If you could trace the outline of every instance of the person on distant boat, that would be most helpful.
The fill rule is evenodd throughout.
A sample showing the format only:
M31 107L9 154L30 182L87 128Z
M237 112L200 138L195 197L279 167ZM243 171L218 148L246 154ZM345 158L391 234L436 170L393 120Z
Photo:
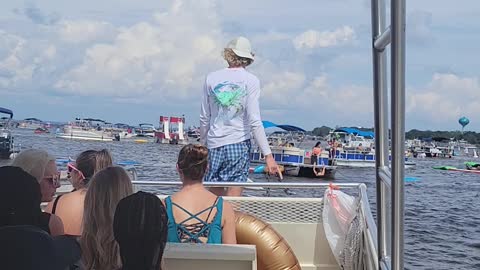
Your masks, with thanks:
M209 148L209 170L204 180L210 182L247 182L251 145L250 141L252 132L255 140L264 155L269 174L281 174L271 152L260 116L259 102L260 92L260 83L258 78L244 69L254 62L254 55L251 51L250 41L244 37L239 37L230 41L224 50L224 59L228 62L228 67L208 74L205 81L201 105L200 120L200 142ZM222 188L211 188L212 192L218 195L238 196L242 194L243 189L239 187L233 187L226 190Z
M13 166L0 167L0 177L2 186L0 190L0 227L7 226L30 225L35 226L43 230L53 236L65 234L62 222L57 216L42 212L40 207L42 196L41 188L37 180L30 174L19 167Z
M317 167L315 164L313 167L313 171L315 176L318 177L324 176L326 172L326 166L322 165L322 167L321 171L317 171Z
M183 185L180 191L166 198L165 202L168 218L168 242L223 244L236 244L235 221L235 216L232 206L221 197L217 196L205 188L202 181L208 166L208 150L205 146L190 144L183 147L179 154L177 164L177 169Z
M122 266L119 270L160 270L165 269L162 264L163 255L167 240L167 215L165 207L158 197L149 193L140 191L122 199L118 204L115 211L113 225L113 232L115 239L119 246Z
M94 175L91 180L87 191L85 197L83 227L82 235L80 239L80 243L82 248L82 261L86 269L119 269L121 265L119 249L118 245L114 238L113 227L113 222L115 210L119 201L133 193L133 189L131 179L125 170L120 167L107 167Z
M318 141L313 148L312 151L310 162L311 165L316 165L319 157L320 157L322 152L321 143L322 142Z
M336 155L337 155L337 153L338 143L336 138L332 138L332 140L328 143L330 146L330 150L328 151L329 155L328 154L329 160L329 165L332 165Z
M364 148L361 142L357 147L357 149L356 150L360 152L364 151Z
M108 150L104 149L100 151L91 150L84 151L79 155L74 163L68 163L67 166L69 170L69 178L74 189L71 193L58 196L55 200L47 205L46 211L50 213L58 215L62 220L64 224L66 234L80 236L82 232L82 224L84 209L84 202L90 180L95 173L107 167L112 166L112 158Z

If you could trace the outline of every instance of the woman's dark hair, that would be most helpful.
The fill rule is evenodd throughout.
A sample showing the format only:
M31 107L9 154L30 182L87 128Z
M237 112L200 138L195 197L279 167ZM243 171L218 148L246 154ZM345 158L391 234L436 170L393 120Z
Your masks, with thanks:
M17 225L38 225L41 214L40 204L41 202L41 195L40 186L36 178L26 172L19 167L9 166L0 167L0 182L2 186L0 189L0 226Z
M166 209L158 197L152 194L140 191L122 199L118 204L115 212L113 226L114 236L120 247L120 254L123 266L122 270L154 270L161 269L161 263L167 239L167 219Z
M84 182L87 184L88 182L95 173L105 168L113 165L112 157L107 149L104 149L99 151L93 150L88 150L80 153L76 160L76 166L83 174L85 178Z
M208 150L205 146L198 144L188 144L181 149L178 158L177 164L179 169L185 178L192 180L202 180L204 176L207 169L208 163Z
M317 147L321 145L321 142L319 140L315 145L315 147Z

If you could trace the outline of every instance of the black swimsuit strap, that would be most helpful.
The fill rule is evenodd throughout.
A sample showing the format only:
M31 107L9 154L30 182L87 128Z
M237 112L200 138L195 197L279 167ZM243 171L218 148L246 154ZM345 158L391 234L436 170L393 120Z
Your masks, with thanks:
M62 195L60 195L56 197L53 204L52 210L52 214L55 214L57 206L59 200Z

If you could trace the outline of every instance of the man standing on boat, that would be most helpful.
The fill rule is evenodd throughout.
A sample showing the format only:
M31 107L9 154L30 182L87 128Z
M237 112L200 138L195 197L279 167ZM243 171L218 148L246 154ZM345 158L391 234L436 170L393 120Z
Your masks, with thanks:
M252 132L257 144L265 157L267 172L271 174L281 174L270 150L261 119L259 106L260 88L260 82L256 76L244 69L254 62L254 58L249 40L244 37L239 37L230 41L224 51L223 55L229 66L225 68L211 73L206 77L202 100L200 118L200 142L209 148L209 169L204 181L211 182L246 182L248 177L251 145L250 141ZM211 191L220 196L240 196L244 188L236 187L226 188L212 188Z

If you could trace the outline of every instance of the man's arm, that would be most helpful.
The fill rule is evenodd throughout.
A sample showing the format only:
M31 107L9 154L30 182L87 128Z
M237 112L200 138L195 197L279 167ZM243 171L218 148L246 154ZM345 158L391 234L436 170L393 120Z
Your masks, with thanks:
M256 143L260 148L261 152L266 156L271 155L271 150L268 143L262 121L261 120L259 104L260 90L260 85L258 79L256 81L250 84L249 95L247 96L246 109L248 122L250 126Z
M281 180L283 178L282 174L279 169L277 164L274 159L266 137L265 131L261 120L259 104L260 90L260 84L258 80L255 80L252 85L249 85L250 89L249 88L250 92L247 98L247 104L246 108L247 114L247 118L257 145L259 146L261 151L265 157L266 167L269 174L278 174Z

